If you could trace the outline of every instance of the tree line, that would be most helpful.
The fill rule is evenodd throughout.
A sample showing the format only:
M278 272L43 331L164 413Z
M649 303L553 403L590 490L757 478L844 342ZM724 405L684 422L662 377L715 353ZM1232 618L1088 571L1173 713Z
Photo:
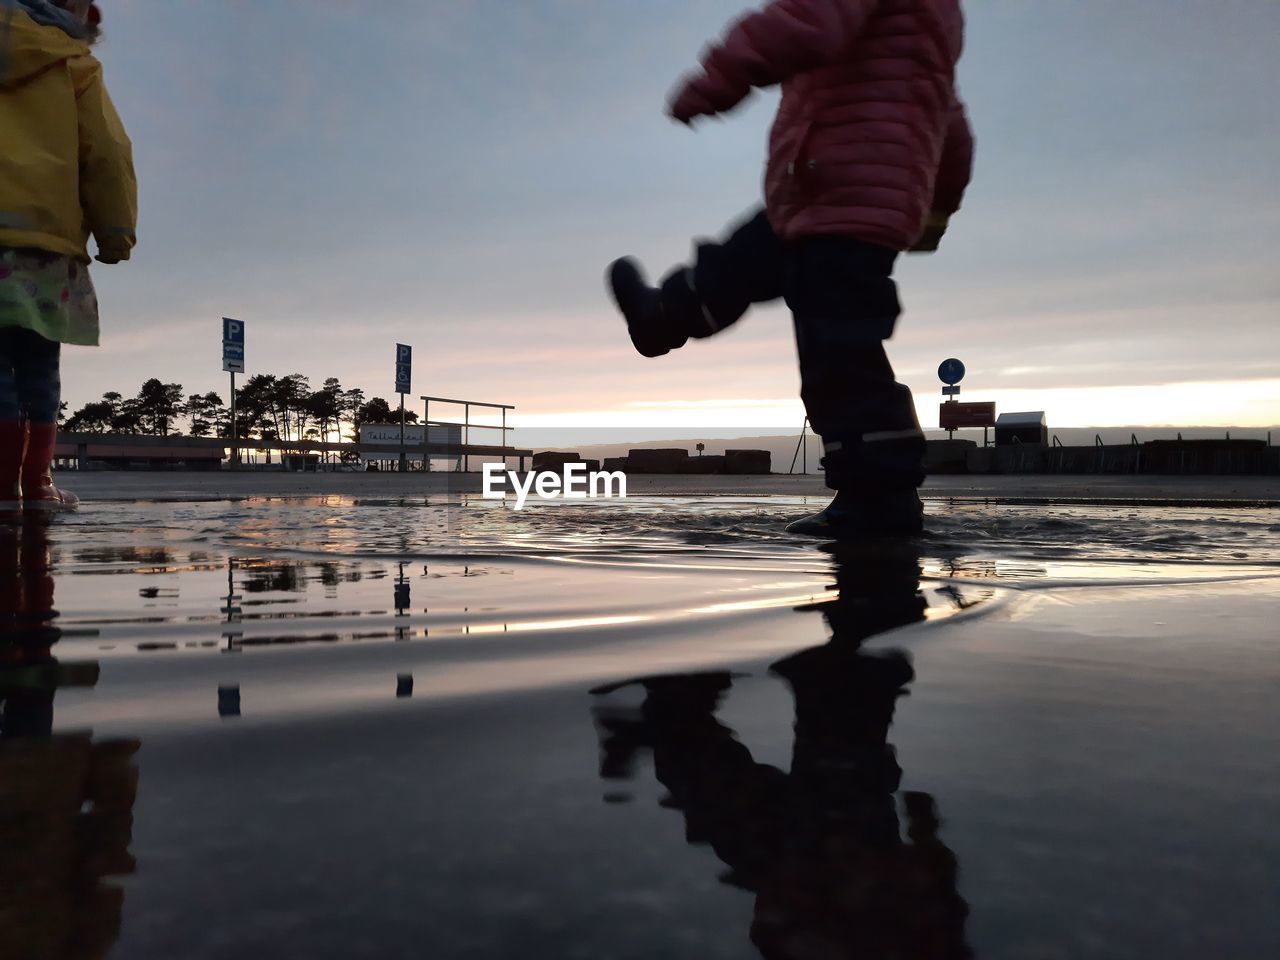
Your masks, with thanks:
M285 376L262 374L250 376L236 392L236 437L243 439L288 440L357 440L361 424L399 422L399 414L383 397L368 398L360 388L343 389L337 378L327 378L319 389L312 390L308 376L296 373ZM61 428L69 432L129 434L159 436L232 437L229 407L219 392L185 394L182 386L152 378L145 381L134 397L111 391L68 415L60 415ZM418 415L406 410L405 421L417 423Z

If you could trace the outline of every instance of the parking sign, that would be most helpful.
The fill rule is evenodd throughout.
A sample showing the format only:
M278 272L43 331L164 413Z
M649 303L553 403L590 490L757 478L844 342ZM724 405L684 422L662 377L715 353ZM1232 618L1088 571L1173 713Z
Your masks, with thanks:
M241 321L223 317L223 368L224 372L243 373L245 369L244 347L245 341L245 324Z
M412 346L396 343L395 386L395 393L406 394L411 392Z

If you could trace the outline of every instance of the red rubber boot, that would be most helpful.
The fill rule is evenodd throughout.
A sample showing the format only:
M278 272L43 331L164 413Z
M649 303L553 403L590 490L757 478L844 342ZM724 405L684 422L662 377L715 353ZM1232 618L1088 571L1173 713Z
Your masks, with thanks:
M23 421L16 419L0 419L0 511L9 511L20 510L22 506L21 469L24 459L26 444L26 427Z
M57 511L73 510L79 505L79 499L75 494L61 490L52 481L52 467L57 429L56 424L28 423L26 456L23 461L21 474L22 506L24 510L36 510Z

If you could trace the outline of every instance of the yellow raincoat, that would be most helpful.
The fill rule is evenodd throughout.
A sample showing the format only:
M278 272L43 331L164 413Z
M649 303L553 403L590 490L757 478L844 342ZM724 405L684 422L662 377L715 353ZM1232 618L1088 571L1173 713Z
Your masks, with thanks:
M0 3L0 247L36 248L88 262L88 234L95 236L100 261L112 263L128 259L136 240L137 191L130 140L104 86L101 65L85 44L55 27L37 25L25 12Z

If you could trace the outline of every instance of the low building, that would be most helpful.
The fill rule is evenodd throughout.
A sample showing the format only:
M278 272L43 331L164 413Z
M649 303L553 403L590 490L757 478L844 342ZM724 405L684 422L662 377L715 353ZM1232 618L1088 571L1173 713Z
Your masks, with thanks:
M1045 412L1040 411L1002 413L995 422L995 442L998 447L1015 443L1048 445L1049 437Z

